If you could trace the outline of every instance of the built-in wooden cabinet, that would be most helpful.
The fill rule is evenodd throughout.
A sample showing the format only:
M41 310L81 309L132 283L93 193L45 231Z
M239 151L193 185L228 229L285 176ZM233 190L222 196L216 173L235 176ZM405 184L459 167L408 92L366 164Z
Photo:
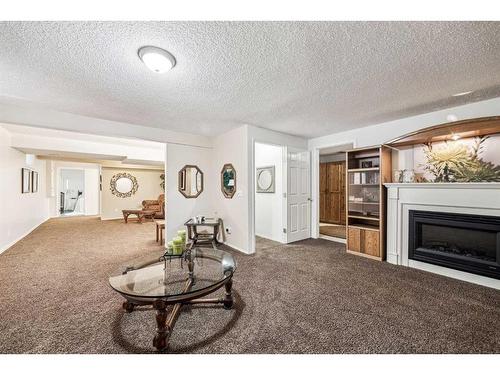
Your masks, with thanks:
M346 223L345 197L345 177L346 163L343 161L334 162L320 163L320 221L322 222L343 225Z
M372 148L357 149L348 151L346 157L347 162L346 179L347 184L346 193L347 239L347 252L368 257L374 259L381 260L385 259L385 227L386 193L383 184L391 181L391 171L392 167L391 152L389 148L381 146Z

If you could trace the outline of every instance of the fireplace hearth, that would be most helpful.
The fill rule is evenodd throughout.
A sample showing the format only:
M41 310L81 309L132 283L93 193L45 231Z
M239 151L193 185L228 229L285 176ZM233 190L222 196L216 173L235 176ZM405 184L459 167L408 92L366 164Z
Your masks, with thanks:
M500 217L428 211L409 210L409 229L408 258L414 260L454 269L479 275L500 279Z

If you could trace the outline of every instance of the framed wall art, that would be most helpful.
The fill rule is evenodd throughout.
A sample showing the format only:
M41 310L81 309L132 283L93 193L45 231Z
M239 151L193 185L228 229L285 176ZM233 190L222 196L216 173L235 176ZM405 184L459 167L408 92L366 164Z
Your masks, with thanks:
M38 176L38 172L34 171L31 171L31 192L33 193L38 192L39 181Z
M22 193L30 193L31 191L31 172L30 170L26 168L22 168Z

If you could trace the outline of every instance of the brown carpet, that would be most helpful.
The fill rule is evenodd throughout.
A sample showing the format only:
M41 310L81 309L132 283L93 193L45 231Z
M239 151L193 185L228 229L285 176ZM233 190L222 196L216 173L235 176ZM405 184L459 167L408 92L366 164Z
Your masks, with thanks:
M321 223L320 224L320 234L329 236L334 237L346 239L346 227L342 225L325 225Z
M278 246L280 245L280 243L269 239L257 236L255 238L256 242L255 247L256 245L256 251L261 250L262 250Z
M248 256L235 252L238 268L235 275L236 309L229 311L219 308L195 307L183 309L171 338L171 351L186 353L460 353L500 353L500 292L495 290L407 268L395 266L345 254L342 245L323 240L308 240L291 245L281 245L260 250L256 255ZM155 327L154 312L145 307L126 315L121 308L122 298L108 286L108 275L115 272L132 259L158 253L159 249L154 240L154 223L124 225L118 221L101 222L94 218L66 218L49 221L0 256L0 353L136 353L151 352Z

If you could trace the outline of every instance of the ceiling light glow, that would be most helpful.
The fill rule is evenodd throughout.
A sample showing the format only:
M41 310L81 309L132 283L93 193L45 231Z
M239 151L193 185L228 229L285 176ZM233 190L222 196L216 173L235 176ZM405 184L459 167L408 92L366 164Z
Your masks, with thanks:
M467 95L473 92L474 91L467 91L463 92L460 92L452 95L453 97L457 97Z
M174 56L167 51L157 47L151 46L146 46L138 49L138 54L142 62L151 70L156 73L164 73L170 70L175 66L176 62Z

